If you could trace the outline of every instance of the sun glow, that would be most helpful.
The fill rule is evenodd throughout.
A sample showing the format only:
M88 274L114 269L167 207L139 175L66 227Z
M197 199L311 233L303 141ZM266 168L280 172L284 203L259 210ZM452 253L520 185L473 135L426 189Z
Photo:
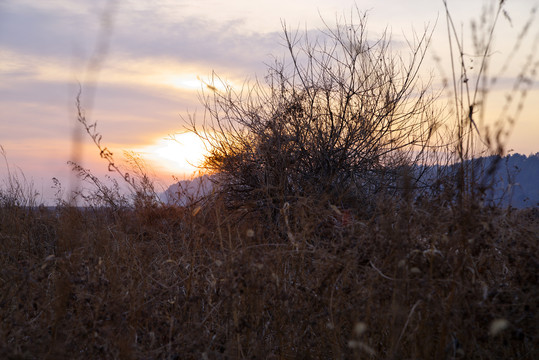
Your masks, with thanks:
M162 138L156 141L154 145L150 145L142 150L146 158L154 164L154 166L164 169L168 172L178 176L190 176L200 170L197 166L200 166L204 158L204 154L207 152L203 142L196 134L188 133L177 134L172 137Z
M175 88L189 90L199 90L203 88L203 84L197 77L193 76L167 76L163 83L174 87Z

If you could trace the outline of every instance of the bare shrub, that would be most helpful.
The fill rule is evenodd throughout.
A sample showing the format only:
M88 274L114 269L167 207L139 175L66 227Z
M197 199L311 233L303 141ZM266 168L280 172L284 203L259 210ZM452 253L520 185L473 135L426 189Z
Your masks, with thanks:
M292 31L283 23L284 40L288 50L288 59L270 66L264 83L257 81L238 90L222 82L226 90L220 92L216 83L222 81L215 75L207 85L211 92L202 98L207 111L202 127L191 118L192 130L207 141L210 150L203 167L221 175L225 185L223 190L236 200L263 199L281 204L297 197L326 195L336 201L345 201L349 198L365 203L380 191L398 188L396 180L405 168L418 164L436 126L437 117L433 105L435 95L429 92L429 83L422 83L418 75L430 38L428 31L406 43L411 55L406 59L393 49L401 44L392 40L386 31L373 41L367 31L367 16L358 11L355 15L321 31L313 41L307 33L302 36Z

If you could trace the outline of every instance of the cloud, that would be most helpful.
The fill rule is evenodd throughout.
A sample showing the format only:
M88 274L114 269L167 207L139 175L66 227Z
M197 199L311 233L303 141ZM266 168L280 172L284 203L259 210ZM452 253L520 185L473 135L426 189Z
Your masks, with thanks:
M60 10L52 11L22 4L18 6L8 6L3 9L0 19L0 47L24 54L39 56L71 56L78 45L87 43L95 30L95 18L84 14L75 14Z
M244 67L247 72L258 69L266 57L277 44L278 33L268 33L245 32L241 30L242 20L238 18L221 24L207 19L191 17L179 17L175 19L163 16L158 6L132 10L125 7L119 7L112 15L114 25L110 34L110 54L120 54L131 59L148 58L159 58L176 59L178 62L204 64L210 68L231 68ZM36 7L23 3L17 6L6 6L1 16L0 37L0 50L39 57L55 57L64 61L75 58L74 62L88 60L98 39L100 20L98 12L86 13L79 8L68 9L60 8Z
M176 23L162 23L152 14L137 14L136 24L120 24L116 27L111 46L112 51L120 53L131 59L152 57L157 58L174 59L178 62L190 64L195 63L201 66L206 66L210 69L220 68L225 69L243 68L245 72L251 72L260 69L268 55L278 44L278 35L273 33L268 34L256 33L242 33L239 29L239 21L233 21L219 24L210 22L204 19L188 18Z

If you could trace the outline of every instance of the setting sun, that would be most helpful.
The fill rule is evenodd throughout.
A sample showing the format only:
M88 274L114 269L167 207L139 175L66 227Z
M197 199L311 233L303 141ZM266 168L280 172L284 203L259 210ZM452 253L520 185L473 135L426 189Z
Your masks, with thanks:
M145 157L155 169L162 168L175 175L180 176L190 176L199 170L197 166L201 165L206 151L203 142L198 136L193 133L185 132L187 133L176 134L172 137L162 138L158 140L153 144L141 150Z
M200 90L203 86L202 82L195 76L167 76L163 83L173 86L175 88L189 90Z

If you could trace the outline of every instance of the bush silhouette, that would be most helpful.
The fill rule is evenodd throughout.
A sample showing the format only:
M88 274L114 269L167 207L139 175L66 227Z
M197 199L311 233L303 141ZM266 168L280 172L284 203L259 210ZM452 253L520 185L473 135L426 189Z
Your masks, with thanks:
M408 42L410 57L406 60L392 51L394 45L389 34L384 32L376 41L369 40L366 15L358 11L356 15L320 32L315 40L311 40L307 33L302 36L289 30L283 22L284 38L288 51L286 61L277 61L269 67L265 81L247 85L239 90L232 88L215 75L206 86L211 91L202 97L207 112L202 126L191 119L192 130L208 142L209 153L203 165L206 169L219 174L223 191L232 202L243 203L247 200L255 200L264 204L281 204L306 196L321 196L331 201L344 203L350 200L365 205L373 201L374 195L382 191L401 191L403 171L420 163L423 152L432 136L437 120L433 106L435 96L429 92L429 85L421 82L418 75L430 37L428 31Z

